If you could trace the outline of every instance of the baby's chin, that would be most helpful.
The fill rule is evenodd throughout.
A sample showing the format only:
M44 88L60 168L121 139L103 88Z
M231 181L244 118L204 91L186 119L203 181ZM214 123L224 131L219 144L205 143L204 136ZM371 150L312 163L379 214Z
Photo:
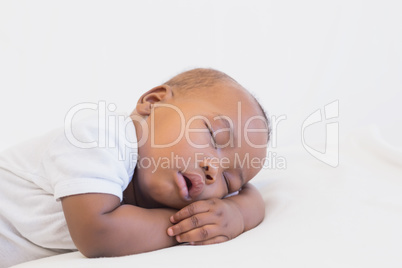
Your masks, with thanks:
M155 208L170 208L179 210L191 203L181 199L175 192L164 191L163 193L154 192L149 195L151 201L154 205L152 206Z

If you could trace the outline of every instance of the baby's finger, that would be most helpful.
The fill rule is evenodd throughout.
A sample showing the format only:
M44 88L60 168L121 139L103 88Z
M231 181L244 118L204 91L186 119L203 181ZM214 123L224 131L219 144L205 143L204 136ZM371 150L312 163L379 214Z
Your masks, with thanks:
M217 236L210 239L203 241L194 242L190 242L191 245L205 245L221 243L229 240L229 238L225 236Z
M175 223L179 222L196 214L197 214L209 211L209 206L207 201L203 200L202 201L198 201L190 204L180 210L170 217L170 222Z
M204 241L219 235L219 228L216 228L216 225L205 225L201 227L196 229L190 230L191 231L176 236L176 240L180 243L187 242L197 242Z
M213 223L211 217L208 213L202 213L194 215L193 215L168 228L167 232L169 236L174 236L190 231L190 230L198 228L207 224L211 224Z

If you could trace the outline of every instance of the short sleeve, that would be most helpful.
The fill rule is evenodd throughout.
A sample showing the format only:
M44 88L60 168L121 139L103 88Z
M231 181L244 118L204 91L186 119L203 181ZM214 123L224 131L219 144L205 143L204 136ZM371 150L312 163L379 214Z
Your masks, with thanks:
M136 135L133 123L129 117L121 114L108 115L100 118L99 115L95 115L78 122L71 125L71 129L67 129L54 140L49 147L43 159L44 174L49 180L54 190L54 196L56 200L66 196L79 194L92 193L103 193L115 195L122 201L122 194L132 178L136 163L137 155L137 150Z

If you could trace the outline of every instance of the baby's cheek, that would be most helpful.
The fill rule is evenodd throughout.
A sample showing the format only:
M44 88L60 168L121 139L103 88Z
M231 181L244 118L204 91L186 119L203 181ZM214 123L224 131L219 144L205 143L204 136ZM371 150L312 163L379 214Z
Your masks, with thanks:
M193 129L185 134L184 137L185 141L189 147L189 148L196 149L202 149L207 148L212 145L210 137L208 137L209 133L206 133L205 130L197 130Z
M227 193L225 189L218 179L214 184L210 185L207 186L204 192L205 194L206 195L201 198L205 200L208 199L216 198L221 199L226 196ZM211 188L208 187L212 186L211 187Z

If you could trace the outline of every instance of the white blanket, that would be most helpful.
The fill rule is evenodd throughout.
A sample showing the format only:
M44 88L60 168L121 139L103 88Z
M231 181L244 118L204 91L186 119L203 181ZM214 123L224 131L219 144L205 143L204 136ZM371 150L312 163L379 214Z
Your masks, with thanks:
M312 157L303 148L283 149L276 150L276 154L286 158L286 169L265 169L253 181L263 195L266 205L266 216L264 221L256 228L228 242L207 246L194 246L184 245L142 254L116 258L87 259L78 252L61 255L29 262L15 266L19 268L46 267L52 268L75 267L201 267L334 267L402 267L402 150L396 149L384 141L374 129L365 129L352 135L340 144L339 166L335 168L329 166Z

